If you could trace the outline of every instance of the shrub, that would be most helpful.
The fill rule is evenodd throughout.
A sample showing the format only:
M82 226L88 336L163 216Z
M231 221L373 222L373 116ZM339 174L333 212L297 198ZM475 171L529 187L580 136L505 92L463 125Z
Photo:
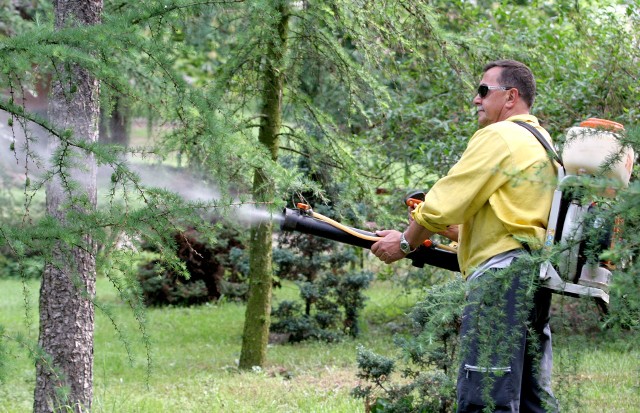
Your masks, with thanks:
M362 347L358 348L357 360L359 371L357 376L368 382L353 389L352 394L356 397L365 399L371 412L451 412L455 402L459 340L458 334L464 301L465 291L464 282L458 277L448 283L434 286L428 290L425 299L417 304L408 315L414 328L410 337L395 336L394 344L400 348L400 357L393 359L379 355ZM403 380L399 383L393 383L391 374L399 370Z
M146 304L155 306L168 305L174 305L185 306L199 304L219 299L223 296L234 299L244 299L249 287L243 283L244 279L242 271L246 266L241 251L242 243L239 233L232 228L221 227L217 242L213 244L204 239L196 230L191 230L174 234L177 255L183 263L189 278L184 277L160 259L154 259L145 263L140 266L138 276ZM153 247L148 246L144 249L153 251Z
M337 275L331 274L325 274L316 282L299 282L300 294L304 302L304 307L300 302L283 301L272 312L273 321L271 327L271 332L279 334L289 334L289 342L298 342L309 339L316 339L330 342L338 340L345 334L355 337L358 335L358 317L366 299L362 291L368 287L372 277L371 273L364 271Z
M29 256L21 259L17 258L12 253L7 255L0 255L0 275L8 277L20 277L30 279L35 279L41 277L44 267L44 258L37 256Z

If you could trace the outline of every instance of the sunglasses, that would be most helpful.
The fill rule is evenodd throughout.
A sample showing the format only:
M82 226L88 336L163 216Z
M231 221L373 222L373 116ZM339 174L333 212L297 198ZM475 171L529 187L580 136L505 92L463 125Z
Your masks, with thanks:
M477 91L477 95L478 94L480 98L485 98L490 90L509 90L513 88L514 87L498 86L490 86L488 85L482 84L478 87Z

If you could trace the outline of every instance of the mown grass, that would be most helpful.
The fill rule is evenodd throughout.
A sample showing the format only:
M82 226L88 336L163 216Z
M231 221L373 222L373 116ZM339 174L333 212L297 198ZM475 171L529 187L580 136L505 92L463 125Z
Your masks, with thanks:
M107 307L114 320L97 310L96 318L94 376L94 412L311 412L363 411L363 402L350 397L349 392L357 384L355 356L358 342L380 351L389 345L388 337L371 328L363 328L363 338L329 345L315 342L293 345L273 346L269 348L267 365L259 372L241 372L236 368L240 350L244 311L244 304L230 302L186 308L150 308L146 314L146 327L151 339L152 372L147 378L147 351L138 324L127 307L121 303L107 280L98 279L98 301ZM34 371L27 353L14 342L9 345L11 355L7 361L5 380L0 388L0 412L31 412ZM32 319L31 331L26 331L22 284L14 279L1 279L0 284L0 325L5 326L7 335L23 334L33 345L37 339L37 282L28 282ZM379 290L366 313L374 311L380 316L388 304L395 303L390 311L395 312L403 306L407 309L415 299L405 295L400 291ZM297 288L290 283L275 291L275 300L297 297ZM113 328L114 321L128 346Z
M301 344L269 346L267 366L256 372L239 372L236 366L241 344L244 304L230 302L187 308L152 308L146 312L146 328L151 340L152 369L148 377L146 346L136 321L127 307L121 303L107 280L98 279L98 301L107 306L124 338L119 337L111 320L98 310L96 317L93 412L364 412L363 402L348 395L357 382L356 347L359 343L389 357L397 352L385 323L407 310L420 294L407 295L386 283L376 283L369 291L370 299L365 310L361 338L331 344L310 342ZM614 339L601 332L597 335L568 337L557 340L554 372L557 392L563 402L563 411L596 412L640 412L640 355L635 336L615 335ZM4 378L0 388L0 412L22 413L31 411L35 370L26 350L15 341L5 342L10 354L5 359ZM5 326L5 334L15 337L20 336L31 345L37 341L37 304L38 282L28 282L31 323L25 321L23 285L15 279L0 279L0 325ZM297 297L297 287L286 283L283 288L275 290L275 301ZM128 356L124 341L130 349Z

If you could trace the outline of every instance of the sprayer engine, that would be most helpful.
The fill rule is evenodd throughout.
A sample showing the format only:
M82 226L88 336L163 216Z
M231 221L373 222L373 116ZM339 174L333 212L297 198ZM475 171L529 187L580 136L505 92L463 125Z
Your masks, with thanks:
M626 187L631 177L635 155L632 149L621 145L620 134L624 129L623 125L605 119L590 118L567 131L567 141L563 148L561 166L558 170L558 186L555 190L548 224L545 246L550 247L554 244L560 244L565 249L556 264L546 263L541 267L540 276L545 286L559 293L567 295L593 297L605 311L610 298L608 294L612 264L601 260L597 256L612 245L620 230L619 222L607 224L598 219L592 220L587 219L598 209L598 203L583 199L563 190L564 185L576 187L580 186L580 176L602 174L616 183L618 187ZM601 229L602 237L596 241L587 239L589 226ZM596 244L591 252L597 259L588 262L584 254L587 243ZM611 186L598 195L614 199L615 191Z

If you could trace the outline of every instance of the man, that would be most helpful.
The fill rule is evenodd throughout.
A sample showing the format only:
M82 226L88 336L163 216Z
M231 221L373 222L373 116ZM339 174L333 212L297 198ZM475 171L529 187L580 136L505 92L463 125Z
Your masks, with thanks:
M550 142L550 136L530 113L536 93L535 81L530 69L522 63L511 60L500 60L485 65L481 82L473 102L477 109L479 129L471 138L463 155L447 174L430 189L424 201L412 213L413 219L404 233L390 229L377 232L383 238L372 246L371 251L386 264L399 260L435 233L443 233L459 224L458 259L462 275L467 279L469 292L462 322L461 335L464 351L458 379L458 412L479 412L486 408L493 411L528 412L557 411L556 403L550 389L551 357L551 338L548 324L551 296L548 290L538 289L533 297L526 288L535 280L537 270L524 264L527 251L539 249L543 243L556 177L555 168L544 148L528 130L512 121L523 121L533 126Z

